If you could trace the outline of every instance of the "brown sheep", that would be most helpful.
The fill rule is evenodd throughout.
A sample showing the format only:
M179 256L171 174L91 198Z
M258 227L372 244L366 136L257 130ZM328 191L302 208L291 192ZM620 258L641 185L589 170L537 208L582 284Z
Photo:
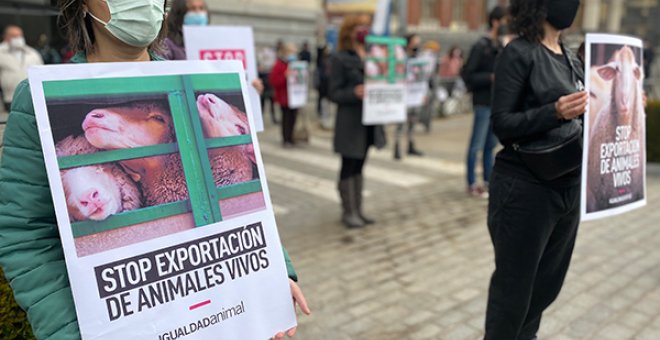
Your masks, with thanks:
M587 186L587 212L593 212L619 205L618 203L611 203L609 199L629 195L631 196L622 203L641 199L644 194L643 174L645 161L644 156L644 133L643 128L644 110L641 98L643 77L641 68L636 61L634 53L630 47L625 46L615 52L608 64L598 67L597 72L599 77L606 81L611 81L611 94L596 116L590 130L589 142L591 149L588 159L589 171ZM632 164L639 163L630 170L630 178L621 185L615 185L613 172L601 174L601 154L604 150L600 147L622 141L638 142L640 151L636 160L631 160ZM621 135L626 137L618 140Z
M92 145L100 149L109 150L146 146L174 142L175 138L171 115L167 108L154 104L135 104L124 107L112 107L95 109L88 113L82 125L86 137ZM188 199L189 195L179 153L127 160L119 162L134 181L138 182L142 190L146 206L151 206Z
M210 138L226 137L250 134L250 127L246 114L231 106L213 94L198 95L197 105L205 137ZM253 168L256 162L253 145L248 144L209 150L209 156L215 183L217 187L248 181L254 179Z
M135 182L117 165L113 163L101 164L74 168L60 171L63 186L68 210L71 221L94 220L104 220L110 215L125 211L134 210L142 206L142 195ZM69 136L56 144L56 153L58 157L94 153L100 150L93 146L82 136L77 137Z

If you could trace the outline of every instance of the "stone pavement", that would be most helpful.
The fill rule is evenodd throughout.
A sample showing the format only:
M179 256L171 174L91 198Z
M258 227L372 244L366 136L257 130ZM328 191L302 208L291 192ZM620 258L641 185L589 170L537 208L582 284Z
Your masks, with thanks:
M331 133L314 129L311 145L290 150L279 148L279 128L271 126L260 136L271 193L283 242L290 253L301 279L300 283L313 311L310 317L300 317L298 339L444 339L451 340L478 339L482 337L488 282L494 268L492 248L486 226L486 200L467 197L465 192L463 160L472 116L464 115L435 121L431 134L418 133L418 143L427 157L393 162L391 148L371 155L366 167L366 210L378 219L378 224L359 231L348 231L339 222L339 209L335 186L339 160L331 151ZM660 175L648 179L649 205L645 208L615 218L582 224L571 268L561 295L545 315L539 335L541 339L563 340L578 339L625 339L658 340L660 336L660 213L657 202L660 198Z

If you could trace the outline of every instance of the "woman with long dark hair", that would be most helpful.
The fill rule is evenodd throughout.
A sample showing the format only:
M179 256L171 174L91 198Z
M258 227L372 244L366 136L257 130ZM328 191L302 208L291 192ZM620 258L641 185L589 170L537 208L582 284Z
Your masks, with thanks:
M12 286L17 303L26 311L35 336L39 339L80 339L80 334L56 219L28 81L24 80L16 90L4 138L4 148L0 166L0 242L0 265ZM117 62L147 62L161 59L155 53L162 40L166 0L116 0L108 2L97 0L59 0L60 19L67 34L70 46L77 52L70 62L76 63ZM295 301L307 315L309 311L300 289L294 281L297 276L285 254L290 280L290 288ZM287 331L288 336L295 334L295 327ZM111 7L129 2L133 6ZM129 20L136 16L142 17L141 21ZM284 332L279 332L275 337L284 338Z
M168 60L186 60L186 56L183 32L183 25L191 25L206 26L209 22L208 8L204 0L172 0L171 7L166 20L167 36L164 40L164 46L163 57Z
M486 317L486 340L536 339L543 311L555 300L561 289L571 259L580 220L580 196L582 133L580 117L585 111L589 94L582 90L583 68L577 57L562 45L561 32L572 25L580 4L580 0L513 0L510 9L512 28L520 37L508 44L498 59L495 70L492 121L494 132L505 147L497 156L490 184L490 199L488 211L488 225L495 252L496 268L491 280Z
M331 70L328 97L338 105L336 118L334 140L334 151L341 155L341 167L338 186L343 209L342 222L349 228L360 228L375 221L365 216L362 211L363 169L370 146L383 147L385 143L385 135L382 126L366 126L362 124L364 89L364 62L366 55L365 39L369 31L369 18L362 16L349 16L344 19L339 32L338 52L332 56L330 70Z

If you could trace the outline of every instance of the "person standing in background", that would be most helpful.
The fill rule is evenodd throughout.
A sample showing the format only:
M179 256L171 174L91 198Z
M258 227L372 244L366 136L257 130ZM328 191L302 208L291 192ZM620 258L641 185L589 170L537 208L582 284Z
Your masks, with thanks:
M329 111L326 100L328 93L328 88L330 69L330 51L327 45L322 45L317 48L316 68L314 80L315 82L315 87L318 93L317 102L317 112L322 128L326 127L325 123L329 115Z
M503 47L499 40L498 32L507 22L507 9L498 6L493 9L489 16L489 24L490 30L489 35L481 38L472 48L468 59L460 74L468 88L472 93L474 116L472 131L467 152L467 191L471 196L488 198L488 185L493 166L494 158L493 152L498 142L493 132L490 120L491 112L491 96L494 73L495 60ZM475 169L479 151L482 152L483 176L483 187L477 184Z
M309 44L306 40L302 45L300 51L298 55L298 60L302 61L306 61L311 66L312 59L312 55L309 48Z
M289 43L282 43L279 50L277 52L278 58L269 75L269 82L274 91L275 100L280 106L282 114L282 139L283 147L288 148L293 147L295 143L293 136L298 110L289 108L288 101L287 79L290 73L288 66L289 63L297 60L296 47Z
M208 8L204 0L172 0L170 11L166 17L167 31L167 37L164 39L162 56L168 60L186 60L186 54L183 33L183 25L192 25L205 26L209 24Z
M58 64L62 62L62 58L58 51L50 46L48 37L46 34L42 34L39 36L38 47L38 51L40 54L45 65L46 64Z
M415 124L419 118L421 108L409 108L407 115L407 129L406 134L408 145L407 153L410 155L419 156L423 156L422 152L415 148L414 141L414 132ZM407 54L408 58L416 58L419 51L419 47L421 43L421 39L419 35L414 34L407 36ZM401 160L400 144L400 140L403 133L405 123L400 123L396 125L394 152L394 160Z
M26 44L23 31L19 26L14 25L10 25L5 28L3 36L3 41L0 45L0 86L2 90L4 107L7 112L9 112L15 90L19 83L27 77L27 71L29 67L44 64L41 55L34 49Z
M375 222L362 213L363 170L367 157L368 151L371 145L381 148L385 146L385 133L382 125L366 126L362 124L363 106L363 101L365 93L364 82L364 63L366 56L366 37L369 33L369 17L354 15L345 17L339 32L338 45L338 52L331 56L331 69L328 97L337 104L337 111L333 144L334 151L341 155L341 168L339 176L338 188L342 205L342 221L347 228L359 228Z
M450 49L448 53L441 59L440 64L440 68L439 72L441 77L446 78L455 78L459 76L461 69L463 65L463 52L458 46L454 45Z

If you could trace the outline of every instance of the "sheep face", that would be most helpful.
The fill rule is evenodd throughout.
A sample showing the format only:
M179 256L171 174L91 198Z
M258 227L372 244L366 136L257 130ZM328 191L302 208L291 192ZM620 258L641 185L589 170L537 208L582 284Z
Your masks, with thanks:
M197 101L197 105L205 136L210 138L234 136L250 134L250 129L246 114L231 106L227 103L213 94L198 95Z
M616 52L609 63L599 68L598 73L601 78L607 81L613 81L613 103L618 113L622 115L632 114L634 107L634 98L628 94L634 93L637 88L642 77L642 72L640 67L635 60L635 55L629 47L625 46Z
M109 216L122 211L122 199L119 186L111 172L109 167L100 165L76 168L62 171L62 180L70 217L75 221L88 220L104 220Z
M160 144L172 141L172 120L170 114L163 109L156 106L145 105L145 106L102 108L93 110L88 113L82 125L87 140L96 147L102 149L119 149Z

